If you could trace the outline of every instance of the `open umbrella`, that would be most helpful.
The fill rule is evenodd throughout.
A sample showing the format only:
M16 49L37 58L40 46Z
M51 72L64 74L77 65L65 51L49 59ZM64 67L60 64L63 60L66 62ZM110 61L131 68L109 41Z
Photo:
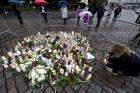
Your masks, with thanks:
M7 2L10 2L12 4L21 4L26 3L24 1L20 0L10 0Z
M57 5L60 6L67 6L68 4L69 3L65 0L62 0L58 1Z
M34 3L36 4L43 5L49 3L44 0L35 0Z
M92 13L89 11L84 11L82 12L78 15L82 17L86 15L84 14L88 14L88 16L92 16Z

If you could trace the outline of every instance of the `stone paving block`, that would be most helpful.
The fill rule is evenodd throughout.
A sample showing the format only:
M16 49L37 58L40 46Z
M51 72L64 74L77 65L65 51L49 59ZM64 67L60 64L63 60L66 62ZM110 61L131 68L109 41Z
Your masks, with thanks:
M119 86L108 80L103 80L103 82L104 84L109 86L109 87L113 89L114 88L119 87Z
M75 91L70 87L72 86L66 86L65 89L66 93L75 93Z
M112 93L113 89L112 91L112 87L111 89L108 85L103 84L103 86L102 86L104 90L108 92L108 93Z
M87 92L82 89L81 89L77 92L80 93L85 93Z
M10 78L12 76L12 72L8 71L9 72L5 72L6 79Z
M0 72L3 72L3 68L4 67L0 66ZM0 62L0 64L1 64L1 63Z
M0 93L6 93L6 89L5 86L0 88Z
M133 81L139 83L140 85L140 78L133 77L132 79L132 83Z
M33 93L43 93L41 89L34 89ZM49 93L49 92L48 91L48 93Z
M125 82L125 86L133 90L135 90L135 86L133 85L129 82Z
M98 93L101 93L102 89L102 87L94 82L91 83L91 88L95 89Z
M16 83L17 85L24 82L24 80L18 76L15 77Z
M81 83L80 85L83 90L84 88L85 92L89 87L90 86L86 83Z
M119 93L127 93L127 91L123 90L125 89L119 88L115 88L115 90Z
M98 92L94 89L93 88L89 88L88 91L88 93L100 93Z
M128 93L135 93L135 90L133 90L127 87L122 88Z
M44 90L48 88L46 87L50 87L49 86L47 83L46 81L44 85L43 83L42 90L42 91L46 91Z
M81 86L77 85L73 87L72 88L76 91L77 91L81 88L79 87Z
M46 93L54 93L54 92L51 87L48 87L45 92Z
M121 85L123 81L123 79L121 78L116 77L118 76L114 76L112 75L109 79L110 81L119 86L121 86Z
M98 85L102 85L104 83L102 81L104 80L99 80L99 79L95 77L92 82L96 82Z
M3 72L0 72L0 79L3 78Z
M140 84L133 80L131 83L133 85L138 88L140 88Z
M110 93L104 90L100 93Z
M3 78L1 79L0 80L0 87L5 85L5 79Z
M27 91L28 88L27 85L23 82L19 84L17 84L18 91L19 93L23 93Z
M15 82L13 77L9 77L11 78L7 79L7 86L8 90L9 90L15 86Z
M11 87L13 88L9 90L8 93L17 93L17 91L15 87Z

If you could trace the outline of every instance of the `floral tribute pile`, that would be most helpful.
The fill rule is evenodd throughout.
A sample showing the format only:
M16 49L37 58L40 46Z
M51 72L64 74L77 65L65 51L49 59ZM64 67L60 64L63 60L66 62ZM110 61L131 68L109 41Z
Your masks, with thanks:
M94 59L94 57L92 54L93 52L89 45L87 38L82 36L81 34L72 32L73 33L60 32L58 33L48 32L45 34L38 33L38 34L27 37L25 37L23 41L17 43L16 47L11 51L7 52L7 55L1 57L3 64L5 68L11 67L14 74L15 73L29 80L29 86L34 86L34 87L39 85L46 81L49 81L53 86L57 86L74 85L82 81L86 81L90 80L91 76L92 67L91 66L88 62L89 59ZM84 78L79 78L80 76Z

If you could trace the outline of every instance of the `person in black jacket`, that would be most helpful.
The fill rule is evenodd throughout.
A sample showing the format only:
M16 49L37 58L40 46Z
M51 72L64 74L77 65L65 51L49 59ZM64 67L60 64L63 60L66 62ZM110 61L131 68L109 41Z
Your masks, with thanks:
M121 14L122 8L120 5L119 7L117 7L114 11L114 15L113 22L115 22L119 14Z
M13 10L18 19L21 25L22 23L23 25L23 19L22 21L21 13L17 8L16 6L13 6Z
M125 45L119 44L117 44L113 46L112 49L112 50L110 54L106 54L104 59L103 61L104 65L105 63L107 67L111 68L113 73L118 73L118 71L122 72L123 75L128 76L139 76L140 70L140 58L137 54L132 51L127 47Z

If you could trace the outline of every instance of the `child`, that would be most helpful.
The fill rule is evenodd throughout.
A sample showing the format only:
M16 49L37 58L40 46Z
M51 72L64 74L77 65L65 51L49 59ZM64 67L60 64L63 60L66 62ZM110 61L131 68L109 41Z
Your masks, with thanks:
M85 30L87 30L89 17L87 13L86 13L84 17L83 18Z

